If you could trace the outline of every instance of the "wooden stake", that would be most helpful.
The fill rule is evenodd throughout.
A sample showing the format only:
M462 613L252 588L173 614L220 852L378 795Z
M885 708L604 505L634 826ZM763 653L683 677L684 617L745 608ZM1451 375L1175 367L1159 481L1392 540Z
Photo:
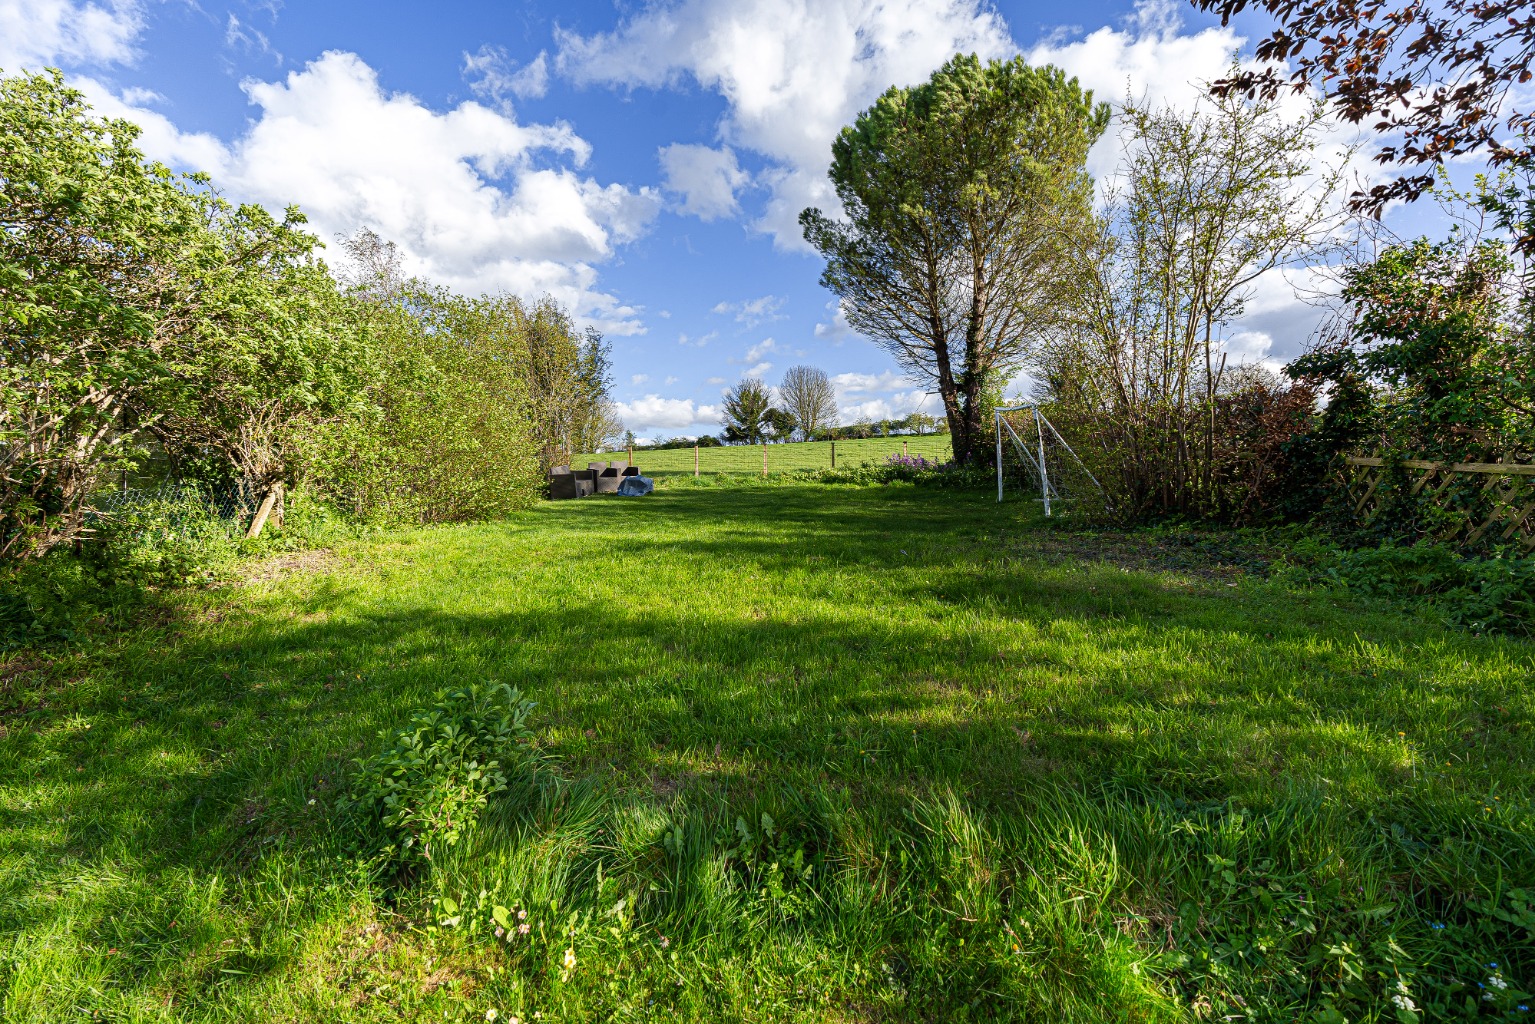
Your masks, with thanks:
M835 441L830 441L831 464L831 468L835 470L836 462L836 456Z
M694 453L695 455L695 469L694 474L696 479L699 475L699 447L697 443L695 443Z
M762 441L762 447L763 467L762 474L764 477L768 477L768 458L767 445L766 441Z
M283 485L279 482L275 484L270 488L258 509L247 534L248 539L258 538L267 521L280 494Z
M904 439L902 443L903 447L903 458L908 456L908 452L908 448L907 450L908 442Z
M631 444L628 448L628 465L632 467L634 465L633 456L633 447Z

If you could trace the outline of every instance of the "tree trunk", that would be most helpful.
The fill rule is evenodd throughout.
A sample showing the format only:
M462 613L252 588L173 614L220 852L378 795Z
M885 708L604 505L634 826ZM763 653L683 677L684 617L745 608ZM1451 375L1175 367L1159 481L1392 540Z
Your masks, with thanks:
M958 462L968 462L971 455L971 439L966 433L959 392L954 377L946 335L941 325L935 320L930 326L940 395L950 429L953 458Z
M981 444L984 434L984 426L981 420L981 396L983 378L967 373L961 382L962 406L961 412L967 455L964 461L968 462L977 458L984 459L989 452L986 446Z

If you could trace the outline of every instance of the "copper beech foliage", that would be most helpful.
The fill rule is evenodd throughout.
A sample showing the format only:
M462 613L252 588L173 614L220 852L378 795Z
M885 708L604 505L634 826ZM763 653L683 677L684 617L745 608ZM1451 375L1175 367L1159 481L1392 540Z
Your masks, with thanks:
M1535 163L1530 136L1535 114L1512 107L1515 86L1531 82L1530 62L1535 55L1535 6L1528 0L1443 0L1402 4L1385 0L1191 0L1197 8L1220 15L1224 23L1249 7L1265 11L1280 23L1256 47L1256 57L1269 65L1237 71L1214 84L1216 92L1235 91L1274 97L1287 83L1298 91L1308 85L1318 86L1349 123L1367 124L1385 136L1376 157L1380 163L1411 172L1354 196L1355 207L1377 216L1391 200L1415 200L1434 187L1432 168L1459 154L1485 153L1493 166L1530 166ZM1517 243L1522 251L1535 250L1535 232L1525 223Z

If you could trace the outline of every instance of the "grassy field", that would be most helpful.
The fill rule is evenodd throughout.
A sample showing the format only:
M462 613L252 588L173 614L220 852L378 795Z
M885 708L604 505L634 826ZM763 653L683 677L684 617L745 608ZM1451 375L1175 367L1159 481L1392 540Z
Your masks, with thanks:
M1376 1021L1525 1018L1535 961L1535 834L1530 643L1474 637L1327 591L1291 593L1253 573L1265 553L1224 537L1059 533L984 495L915 489L777 486L547 504L506 523L388 535L262 564L240 585L172 596L139 631L52 659L21 653L0 664L0 990L5 1021L954 1021ZM517 777L464 840L423 872L380 875L361 859L371 826L343 809L355 765L441 687L482 680L512 682L539 704L531 720L546 767ZM527 932L495 935L494 905L526 913Z
M803 470L830 468L833 444L838 467L856 467L864 463L882 463L891 455L908 454L945 462L952 456L948 434L931 434L922 436L876 438L830 442L807 442L766 445L768 475ZM763 471L763 445L753 446L724 446L698 449L698 470L701 475L744 474L760 476ZM645 474L663 478L694 474L694 449L651 450L635 448L634 461ZM614 453L573 456L572 465L583 467L592 461L613 461ZM616 453L626 459L627 452Z

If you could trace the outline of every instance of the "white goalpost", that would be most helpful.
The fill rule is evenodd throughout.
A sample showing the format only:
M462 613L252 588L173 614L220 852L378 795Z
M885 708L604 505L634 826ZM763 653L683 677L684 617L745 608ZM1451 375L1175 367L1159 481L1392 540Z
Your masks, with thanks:
M1052 502L1059 503L1073 498L1070 491L1082 489L1067 482L1081 474L1107 504L1107 496L1101 485L1064 438L1036 405L1020 405L995 409L997 490L999 504L1004 500L1005 488L1004 436L1011 440L1025 471L1031 473L1038 482L1045 516L1052 516ZM1029 422L1021 436L1007 416L1011 413L1027 413ZM1052 479L1050 451L1060 450L1069 461L1063 465L1060 454L1053 460L1056 470Z

